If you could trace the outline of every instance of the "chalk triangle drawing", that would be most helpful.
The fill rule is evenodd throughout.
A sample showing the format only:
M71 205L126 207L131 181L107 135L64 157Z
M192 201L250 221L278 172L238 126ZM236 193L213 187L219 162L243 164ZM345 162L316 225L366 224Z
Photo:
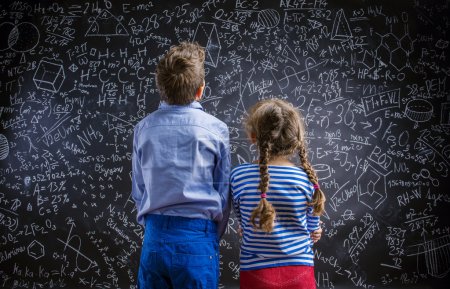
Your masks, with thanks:
M95 19L87 31L85 36L104 36L108 37L113 36L129 36L128 32L119 19L111 14L108 10L103 10Z
M296 56L293 52L289 46L285 46L282 52L283 57L285 57L287 59L292 61L298 65L299 65L299 62Z
M343 9L342 9L338 11L334 20L331 36L331 40L345 40L351 37L352 37L352 35L350 27L345 15Z
M321 23L318 21L310 19L308 19L309 24L311 27L311 28L315 29L319 28L323 26L322 23Z
M107 115L108 131L108 132L113 131L117 134L122 133L128 131L126 130L131 131L133 127L131 123L124 120L118 117L108 113Z

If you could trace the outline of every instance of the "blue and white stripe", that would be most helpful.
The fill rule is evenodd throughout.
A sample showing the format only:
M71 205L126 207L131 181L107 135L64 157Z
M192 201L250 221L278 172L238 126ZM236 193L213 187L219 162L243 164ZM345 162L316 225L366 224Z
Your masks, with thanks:
M266 233L253 227L250 221L251 213L260 201L260 192L258 188L260 178L258 164L243 164L233 169L231 176L231 186L234 210L243 230L243 241L241 247L241 270L253 270L281 266L302 265L313 266L314 255L311 249L312 244L309 233L319 228L319 217L312 214L312 207L307 206L307 202L311 200L314 189L306 173L302 168L289 166L277 166L269 165L269 172L270 178L267 199L274 207L276 211L276 218L274 228L271 233Z

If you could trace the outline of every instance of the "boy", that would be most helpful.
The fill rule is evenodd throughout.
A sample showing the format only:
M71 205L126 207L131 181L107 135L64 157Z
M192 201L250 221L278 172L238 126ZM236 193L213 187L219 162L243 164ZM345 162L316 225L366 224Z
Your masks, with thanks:
M139 122L135 127L133 147L132 170L132 195L137 207L137 221L145 226L145 231L138 276L139 288L218 288L219 260L218 241L225 230L231 208L228 185L230 167L229 134L227 125L214 117L204 112L200 103L204 87L204 65L205 53L203 48L196 44L184 42L177 46L171 47L167 54L160 60L156 70L156 81L162 100L159 108Z

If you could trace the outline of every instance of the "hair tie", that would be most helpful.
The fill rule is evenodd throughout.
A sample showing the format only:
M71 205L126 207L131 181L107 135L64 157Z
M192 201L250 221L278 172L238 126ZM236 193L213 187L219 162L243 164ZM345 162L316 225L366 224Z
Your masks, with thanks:
M260 195L262 199L266 198L267 197L266 193L263 193Z
M313 185L314 189L319 189L320 188L319 184L315 184Z

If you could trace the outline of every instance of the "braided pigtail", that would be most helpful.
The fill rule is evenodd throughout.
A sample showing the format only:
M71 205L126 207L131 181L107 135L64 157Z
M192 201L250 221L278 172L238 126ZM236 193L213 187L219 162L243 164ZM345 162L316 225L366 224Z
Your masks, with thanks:
M269 141L263 141L260 145L260 157L259 161L260 179L259 189L261 192L261 197L260 201L258 205L253 211L251 215L251 222L254 227L261 229L269 234L273 230L273 226L276 214L275 215L275 210L270 202L268 202L266 198L269 185L268 162L270 158L270 146L271 146ZM256 225L256 219L259 218L259 226Z
M301 142L298 149L298 153L301 164L308 176L310 181L314 184L314 191L312 200L308 204L313 207L313 213L320 216L324 210L324 204L326 199L324 194L322 190L320 189L317 175L315 171L312 167L308 160L306 146Z

